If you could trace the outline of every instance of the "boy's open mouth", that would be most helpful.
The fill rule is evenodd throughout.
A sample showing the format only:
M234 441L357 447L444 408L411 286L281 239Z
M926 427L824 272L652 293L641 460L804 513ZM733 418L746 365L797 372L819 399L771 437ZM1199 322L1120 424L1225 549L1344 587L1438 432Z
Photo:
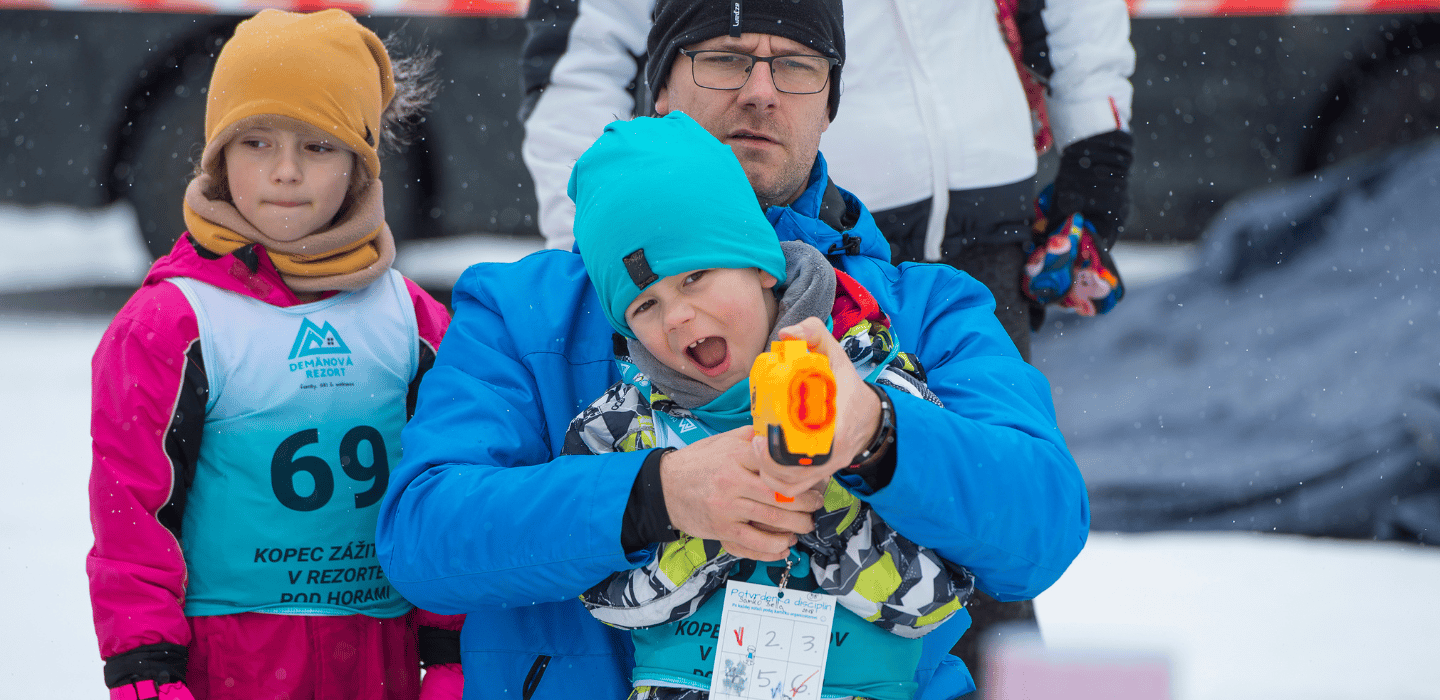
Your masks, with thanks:
M695 341L685 351L688 357L694 362L700 371L708 376L714 376L724 371L728 365L728 347L726 342L723 338L712 336Z

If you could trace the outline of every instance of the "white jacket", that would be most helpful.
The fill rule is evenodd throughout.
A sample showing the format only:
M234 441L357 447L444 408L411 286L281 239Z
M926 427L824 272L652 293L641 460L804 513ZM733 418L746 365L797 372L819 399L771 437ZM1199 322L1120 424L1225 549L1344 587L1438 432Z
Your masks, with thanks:
M1035 175L1037 167L1030 114L1018 74L997 23L995 0L846 0L845 7L846 51L839 113L820 142L835 183L855 193L874 212L934 198L925 257L938 260L949 192L1013 183ZM565 192L572 164L612 120L629 118L635 103L625 87L639 78L636 57L645 54L652 0L580 0L564 54L555 62L546 85L527 120L522 154L535 182L540 226L550 248L571 248L574 207ZM1056 145L1062 147L1091 135L1129 127L1134 52L1129 42L1129 18L1124 0L1049 0L1040 11L1045 36L1025 36L1028 47L1048 57L1052 69L1048 107Z

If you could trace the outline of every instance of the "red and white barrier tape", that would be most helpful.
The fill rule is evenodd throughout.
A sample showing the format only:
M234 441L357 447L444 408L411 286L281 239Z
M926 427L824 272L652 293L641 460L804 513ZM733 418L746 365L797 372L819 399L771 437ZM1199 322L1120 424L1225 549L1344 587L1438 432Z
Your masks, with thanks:
M1203 17L1265 15L1366 14L1383 14L1440 11L1440 0L1126 0L1133 17L1157 18L1172 17Z
M292 11L313 11L332 7L344 9L354 14L363 15L519 17L524 15L528 0L364 0L358 1L332 0L0 0L0 9L36 9L88 11L121 10L207 14L252 14L268 7Z
M250 14L269 7L295 11L310 11L336 6L359 15L469 16L516 17L524 15L529 0L249 0L0 0L0 9L119 10L210 14ZM1378 14L1428 12L1440 12L1440 0L1126 0L1131 16L1143 18L1239 16L1256 15Z

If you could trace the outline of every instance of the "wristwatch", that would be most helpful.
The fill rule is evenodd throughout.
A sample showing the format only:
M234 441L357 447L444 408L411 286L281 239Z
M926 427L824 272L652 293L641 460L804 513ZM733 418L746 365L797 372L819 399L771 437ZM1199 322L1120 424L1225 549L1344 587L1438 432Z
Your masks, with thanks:
M874 384L866 383L865 385L876 393L880 403L880 424L870 441L860 453L856 455L850 469L858 470L872 465L884 457L895 442L895 416L893 404L884 390Z

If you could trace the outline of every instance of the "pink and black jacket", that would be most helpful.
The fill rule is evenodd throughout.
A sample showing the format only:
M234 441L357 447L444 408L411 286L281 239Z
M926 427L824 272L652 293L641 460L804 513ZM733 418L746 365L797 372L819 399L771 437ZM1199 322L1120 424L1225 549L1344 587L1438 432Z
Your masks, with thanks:
M195 474L209 390L197 316L180 289L165 280L183 277L283 308L302 303L283 281L265 251L252 244L220 257L200 247L186 233L168 255L155 262L141 286L107 328L92 360L92 470L89 490L94 543L86 562L100 655L106 660L105 675L109 687L141 680L183 679L191 628L183 612L189 572L179 543L188 487ZM418 330L418 368L409 386L406 415L412 414L419 382L432 363L450 321L447 310L408 278L404 282L414 307ZM421 661L429 664L458 663L458 632L464 616L442 616L419 611Z

